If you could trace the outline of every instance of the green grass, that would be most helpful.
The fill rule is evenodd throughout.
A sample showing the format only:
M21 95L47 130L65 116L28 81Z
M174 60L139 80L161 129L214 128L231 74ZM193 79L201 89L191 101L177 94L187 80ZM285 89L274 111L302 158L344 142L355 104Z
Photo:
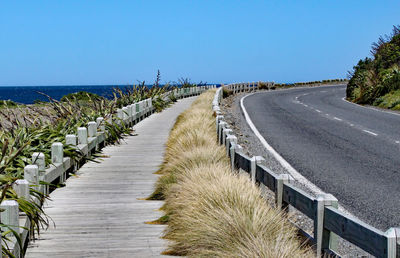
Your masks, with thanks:
M396 91L392 91L385 95L375 100L376 101L372 104L379 107L384 108L395 110L400 110L400 90L394 90Z

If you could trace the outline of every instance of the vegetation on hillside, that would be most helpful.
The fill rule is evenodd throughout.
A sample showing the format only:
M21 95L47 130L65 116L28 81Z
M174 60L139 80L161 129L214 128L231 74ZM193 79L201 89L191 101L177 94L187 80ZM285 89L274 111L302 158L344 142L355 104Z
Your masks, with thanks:
M377 42L373 43L371 52L372 58L368 57L358 62L349 73L350 79L346 90L347 99L356 103L374 105L382 107L396 109L400 110L400 26L394 26L391 34L379 38Z
M215 128L215 118L210 107L215 91L210 90L199 97L190 108L179 116L169 137L164 162L159 172L160 176L153 194L149 199L165 199L164 211L166 215L153 223L168 223L164 237L169 240L169 246L165 254L181 255L194 257L315 257L310 249L303 246L296 235L295 229L281 212L273 208L262 198L259 188L250 182L248 178L231 172L229 160L223 147L217 143Z

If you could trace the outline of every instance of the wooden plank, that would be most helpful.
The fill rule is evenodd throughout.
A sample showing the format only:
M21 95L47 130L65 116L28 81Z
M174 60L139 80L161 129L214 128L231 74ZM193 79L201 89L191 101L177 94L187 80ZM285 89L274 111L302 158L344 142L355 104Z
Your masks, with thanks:
M272 191L274 192L276 191L276 187L277 181L276 179L277 175L268 168L262 165L258 164L256 166L256 175L257 177L257 173L263 174L261 183L263 184Z
M385 233L378 230L367 224L340 211L335 208L331 207L326 207L324 214L324 228L335 233L344 239L354 244L365 251L377 257L387 257L387 250L388 242Z
M311 219L315 219L316 211L316 203L314 198L313 197L302 190L290 184L283 183L283 202L289 204L301 212Z

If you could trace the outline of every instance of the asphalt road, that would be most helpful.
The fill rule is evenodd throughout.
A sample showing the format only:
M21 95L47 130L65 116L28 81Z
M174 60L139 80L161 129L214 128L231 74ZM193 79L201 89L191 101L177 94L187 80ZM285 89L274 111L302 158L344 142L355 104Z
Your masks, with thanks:
M244 105L255 126L271 146L299 172L309 180L327 193L332 193L346 209L366 222L383 230L400 225L400 115L393 114L359 106L345 101L345 86L330 86L326 87L295 89L259 93L249 96L244 100Z

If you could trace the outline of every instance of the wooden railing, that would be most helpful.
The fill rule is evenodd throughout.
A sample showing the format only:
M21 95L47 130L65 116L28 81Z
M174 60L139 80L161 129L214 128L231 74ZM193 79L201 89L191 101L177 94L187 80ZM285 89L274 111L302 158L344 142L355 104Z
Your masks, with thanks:
M105 120L99 116L96 120L88 123L87 127L78 127L76 135L66 135L65 138L66 145L74 146L79 151L83 154L83 158L76 161L64 156L63 144L60 142L53 143L51 147L51 164L46 164L44 153L32 153L32 165L27 165L24 169L24 179L20 179L15 182L13 187L19 197L39 203L41 202L30 195L30 186L45 194L50 194L49 184L57 184L65 182L70 173L76 172L88 156L104 147L108 136L105 126ZM0 206L4 211L0 213L1 217L1 222L20 234L20 238L25 248L29 239L29 234L30 222L26 215L19 212L19 207L17 201L13 200L4 200ZM116 110L116 117L115 122L124 124L131 127L153 113L154 109L152 99L149 98ZM168 102L172 94L178 99L198 95L210 88L216 88L215 84L208 86L203 86L183 88L176 89L165 93L161 95L162 99ZM11 236L9 241L3 239L2 244L6 246L17 258L22 256L21 248L16 239ZM5 232L9 229L4 227L1 231Z
M222 98L222 88L218 88L212 106L216 114L216 130L220 144L225 146L231 161L231 166L233 171L243 171L247 172L254 183L264 185L274 193L276 207L287 211L290 205L314 221L314 232L312 236L308 234L305 230L298 228L300 233L311 241L314 245L316 249L316 257L321 257L322 253L337 256L341 256L337 253L338 237L345 239L368 253L376 257L389 257L391 258L400 257L400 228L391 228L384 232L377 229L365 223L354 217L344 213L338 209L338 201L332 194L322 194L314 197L293 185L292 177L287 174L276 174L264 165L262 165L264 158L260 156L249 157L244 154L241 146L237 144L237 139L232 130L224 120L219 104ZM250 83L241 83L224 86L235 92L258 90L256 84Z

